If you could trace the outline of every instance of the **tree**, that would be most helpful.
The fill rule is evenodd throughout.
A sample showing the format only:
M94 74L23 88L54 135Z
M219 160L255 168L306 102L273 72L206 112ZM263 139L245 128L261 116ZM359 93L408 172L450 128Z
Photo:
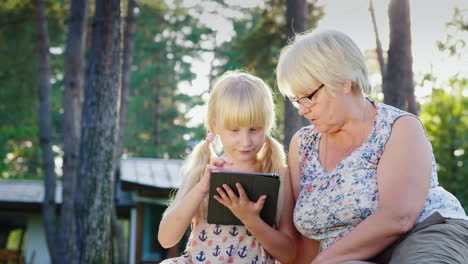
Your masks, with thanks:
M288 41L293 41L295 33L300 33L305 31L309 28L307 18L308 11L307 0L286 0L286 33ZM302 127L310 124L307 119L302 116L297 114L297 110L287 98L284 102L285 106L284 115L284 144L286 149L289 149L289 144L294 134Z
M123 151L122 145L125 127L128 101L128 97L130 86L131 68L133 60L133 39L135 28L135 12L136 4L135 0L127 0L127 14L125 20L123 42L122 63L121 86L120 108L119 117L118 135L116 144L115 167L114 175L116 176L115 185L117 191L120 185L120 178L117 171ZM124 237L122 228L118 222L117 212L118 192L116 191L115 194L112 213L112 236L116 238L117 246L118 264L124 264L126 261L126 254Z
M379 62L382 74L382 84L384 96L384 103L397 107L401 109L405 109L414 114L418 115L418 109L414 94L414 89L412 65L411 37L410 9L408 0L391 0L389 6L388 12L390 27L390 41L386 63L384 62L377 26L375 22L375 17L372 0L369 0L369 8L376 37L377 50Z
M74 198L77 182L76 177L78 164L80 136L81 104L83 91L84 73L84 55L86 39L86 30L88 11L87 12L88 4L87 0L73 0L71 4L71 10L68 28L68 32L65 57L63 105L64 112L63 119L64 126L63 131L63 162L61 222L59 234L60 238L57 242L56 246L60 252L61 263L67 262L72 264L75 259L71 255L77 252L76 243L76 231L74 209Z
M120 0L97 0L95 6L95 15L93 21L92 38L89 63L87 69L81 127L80 160L78 172L78 186L75 201L75 214L77 229L78 252L76 257L79 263L109 263L110 258L111 224L112 207L114 190L114 149L117 136L118 108L120 85L120 69L121 65L120 46L120 30L121 25Z
M40 61L37 49L37 37L38 21L34 14L35 2L28 0L9 0L0 2L0 67L0 81L2 85L0 92L0 159L0 178L18 179L42 179L43 175L41 168L41 152L39 140L39 117L38 113L39 101L38 96L32 96L39 94L39 67ZM49 53L51 74L51 96L50 100L51 122L52 127L51 132L52 145L60 144L59 129L61 124L59 110L61 106L61 96L58 88L61 83L58 70L63 64L63 59L59 53ZM57 47L63 38L62 32L64 8L56 2L47 1L45 6L49 33L49 47ZM58 154L54 149L54 159Z
M187 142L191 140L200 140L203 133L202 127L188 127L186 113L195 106L203 104L202 96L188 96L180 93L178 87L182 83L189 85L196 76L192 70L192 61L199 57L203 50L200 43L212 32L207 28L201 25L198 19L189 14L189 9L181 6L176 2L174 8L169 8L165 1L142 1L137 3L139 12L135 18L135 27L142 30L135 30L134 45L134 62L132 68L131 89L129 93L127 123L124 138L124 152L130 156L170 158L179 158L186 155L189 148Z
M247 70L251 73L260 77L273 88L273 92L278 109L277 113L279 128L278 136L281 140L284 134L283 142L287 148L290 140L287 139L286 131L287 129L291 135L299 128L292 124L290 120L299 117L296 109L290 109L290 113L286 114L285 106L290 102L286 102L280 94L276 86L276 79L274 74L280 50L287 42L288 36L285 29L294 27L294 32L299 32L298 30L304 30L309 27L314 28L323 15L323 10L314 2L308 3L306 8L307 20L304 25L287 26L287 19L285 15L287 6L282 2L273 1L271 5L266 7L265 9L245 10L249 15L244 18L233 21L235 31L235 35L231 41L227 43L221 43L216 55L221 64L217 72L220 74L227 70L243 68ZM290 3L290 12L293 13L293 9L301 6ZM297 20L291 18L289 24ZM302 16L306 15L301 13L305 8L301 11L297 11ZM292 34L292 31L287 33Z
M51 73L49 50L49 44L47 24L45 9L45 5L43 0L35 0L35 7L38 29L38 39L37 44L40 56L39 106L39 137L41 146L43 161L43 169L45 176L45 191L42 211L43 209L44 224L47 235L47 244L50 254L53 263L58 263L58 253L55 244L57 236L55 227L56 223L55 212L56 208L55 199L55 189L56 181L55 168L51 140L51 116L50 111L51 89L50 79Z

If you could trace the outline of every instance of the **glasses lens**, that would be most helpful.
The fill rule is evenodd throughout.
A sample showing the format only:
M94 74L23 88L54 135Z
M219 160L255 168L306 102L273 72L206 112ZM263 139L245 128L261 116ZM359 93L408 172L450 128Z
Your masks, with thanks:
M307 98L300 98L302 99L298 101L299 104L305 107L309 107L313 106L314 102L311 100Z

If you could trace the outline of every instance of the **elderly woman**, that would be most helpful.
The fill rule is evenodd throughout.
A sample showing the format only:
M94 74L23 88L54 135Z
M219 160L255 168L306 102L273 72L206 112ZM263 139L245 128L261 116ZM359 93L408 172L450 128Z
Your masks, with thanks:
M299 257L294 263L452 263L468 263L468 218L458 200L439 185L432 148L420 120L416 116L390 106L373 101L362 94L371 91L364 58L356 44L345 34L335 31L315 31L297 35L294 41L281 51L277 68L277 82L282 93L290 97L292 103L298 107L298 113L311 121L311 125L300 129L291 140L289 154L289 164L295 200L294 222L298 231L303 235Z

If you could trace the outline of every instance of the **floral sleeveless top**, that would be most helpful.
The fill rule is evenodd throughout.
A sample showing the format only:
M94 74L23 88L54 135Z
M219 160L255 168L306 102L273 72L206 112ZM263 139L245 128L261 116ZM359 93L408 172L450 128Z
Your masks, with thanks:
M358 148L338 163L335 169L329 173L325 172L319 161L318 154L318 144L322 134L315 130L313 125L301 129L299 133L300 140L299 147L299 152L301 179L301 190L298 196L294 212L294 222L298 231L307 237L321 241L321 250L325 249L344 236L362 221L374 212L378 206L378 187L376 171L386 143L390 136L393 123L400 117L411 114L381 103L371 101L376 109L376 115L372 130L366 141ZM468 219L458 200L451 194L438 185L435 159L433 155L432 160L432 172L430 188L426 202L416 224L418 224L431 214L437 211L444 217L458 219Z
M171 264L180 263L187 264L191 263L218 264L228 263L243 264L273 264L275 261L261 246L253 236L244 226L232 225L223 225L209 224L205 222L196 225L192 231L185 251L182 256L163 261L161 264Z

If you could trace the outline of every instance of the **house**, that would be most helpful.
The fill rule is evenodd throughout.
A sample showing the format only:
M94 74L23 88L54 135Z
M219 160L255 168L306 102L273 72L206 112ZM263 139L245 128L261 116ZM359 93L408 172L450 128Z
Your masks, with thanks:
M117 214L124 230L128 252L128 263L133 264L157 263L163 259L178 255L185 243L181 241L180 245L168 250L161 247L157 240L158 227L162 214L166 208L167 201L171 191L180 186L181 181L179 171L182 164L182 160L137 158L121 159L118 172L120 177L120 187L117 191ZM50 263L45 236L41 208L44 192L43 182L38 180L0 180L0 263L3 258L15 259L21 254L26 264L45 264ZM59 207L62 200L62 185L58 180L56 191L56 202ZM16 236L17 245L13 245L14 249L5 250L10 236Z

